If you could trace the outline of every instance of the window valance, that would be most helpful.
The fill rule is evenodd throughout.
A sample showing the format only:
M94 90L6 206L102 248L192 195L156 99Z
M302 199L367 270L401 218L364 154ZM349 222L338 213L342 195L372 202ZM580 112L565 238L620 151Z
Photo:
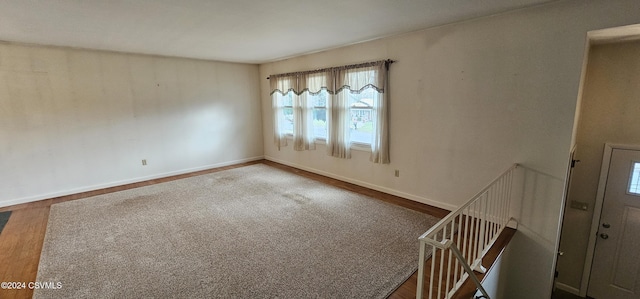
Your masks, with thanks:
M273 75L269 76L271 88L270 94L279 93L283 95L291 92L300 95L307 90L310 94L315 94L319 93L323 90L327 90L330 94L336 94L345 89L357 93L369 87L376 89L379 92L383 94L385 85L387 72L382 70L388 69L388 65L394 61L388 60L382 60L373 62L314 70Z

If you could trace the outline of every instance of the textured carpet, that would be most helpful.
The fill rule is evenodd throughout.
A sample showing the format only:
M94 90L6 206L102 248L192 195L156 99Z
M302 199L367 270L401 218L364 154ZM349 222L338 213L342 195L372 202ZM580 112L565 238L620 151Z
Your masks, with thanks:
M4 212L0 212L0 234L1 234L3 229L8 221L11 214L11 211L8 211Z
M34 298L67 298L90 297L125 298L137 297L154 298L385 298L406 280L417 267L418 237L439 220L434 217L324 184L262 164L258 164L210 174L53 205L51 209L36 281L61 282L62 288L54 290L35 290Z

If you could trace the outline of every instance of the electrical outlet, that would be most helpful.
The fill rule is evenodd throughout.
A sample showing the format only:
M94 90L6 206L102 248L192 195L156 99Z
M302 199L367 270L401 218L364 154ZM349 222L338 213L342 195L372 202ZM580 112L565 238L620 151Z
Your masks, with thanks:
M400 171L399 170L395 170L395 177L399 177L400 173Z
M142 165L145 166L147 165L147 160L146 159L142 159Z

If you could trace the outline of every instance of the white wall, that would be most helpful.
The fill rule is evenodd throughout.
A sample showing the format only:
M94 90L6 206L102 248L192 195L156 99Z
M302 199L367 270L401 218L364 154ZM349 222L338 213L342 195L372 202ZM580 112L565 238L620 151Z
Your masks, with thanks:
M512 298L541 298L550 295L563 193L562 188L570 148L586 33L591 30L640 22L640 3L634 0L601 1L563 1L501 15L454 24L267 64L260 65L265 157L270 159L343 179L445 208L452 208L461 204L503 170L515 162L521 163L547 176L548 186L528 188L532 192L541 188L545 191L527 195L529 210L523 210L522 221L526 215L545 215L544 222L534 216L523 222L509 247L513 253L504 263L510 275L507 295ZM295 152L290 146L278 151L273 144L272 123L268 81L263 78L272 74L348 64L387 58L397 60L390 68L390 113L391 165L377 165L370 163L366 152L355 152L352 159L344 160L326 156L324 145L315 151ZM400 169L400 178L394 178L394 169Z
M0 206L4 206L146 179L237 162L263 156L258 66L61 48L0 44L0 191ZM147 159L148 165L142 166L141 159Z
M640 77L640 41L591 46L583 91L579 123L576 137L577 147L575 159L582 161L574 168L571 187L567 203L562 236L561 249L565 254L558 260L559 282L573 289L580 289L591 226L605 143L609 142L619 144L640 144L640 125L638 100L640 96L640 86L637 82ZM586 211L570 208L570 200L588 203L589 207Z

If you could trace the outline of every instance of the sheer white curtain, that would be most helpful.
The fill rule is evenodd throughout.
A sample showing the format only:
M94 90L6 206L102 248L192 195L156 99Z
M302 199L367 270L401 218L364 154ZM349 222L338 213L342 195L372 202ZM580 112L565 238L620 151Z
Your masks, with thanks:
M310 98L310 94L316 94L327 88L330 84L330 72L307 72L303 73L299 73L270 76L271 92L273 105L274 121L273 134L274 132L274 142L279 149L283 146L287 145L287 137L284 129L286 120L284 111L285 107L282 96L290 95L292 99L291 103L293 128L292 133L294 150L299 151L316 149L316 141L313 129L313 111L314 105Z
M327 153L328 155L340 158L351 158L351 154L350 149L351 145L350 130L350 118L349 91L344 89L329 98L327 110L328 111L327 118L328 133L327 138Z
M271 78L270 82L273 112L273 119L274 123L273 126L274 142L279 151L282 146L287 146L287 141L285 131L284 132L285 122L284 107L285 105L283 97L290 92L294 92L297 85L297 76L283 76L276 78Z
M313 113L314 104L311 99L311 94L318 94L330 84L330 72L312 72L310 73L302 73L298 74L297 92L299 92L298 101L294 109L298 117L295 121L294 138L294 150L302 151L303 150L316 150L316 137L314 133L313 122L314 118Z
M374 133L373 139L371 143L371 150L370 161L375 163L386 164L390 163L389 151L388 110L388 93L389 95L388 86L388 65L384 64L378 71L380 75L379 79L383 80L382 85L383 89L378 89L378 97L374 98L373 105L373 119L375 120L373 129Z
M315 142L315 137L314 137L312 124L313 120L313 107L308 96L310 92L306 91L299 96L294 96L294 130L293 134L294 144L294 150L299 151L316 149Z
M350 110L350 105L348 97L349 93L359 93L366 89L371 88L375 90L377 95L373 100L372 114L373 124L373 140L371 140L371 149L370 162L386 164L389 163L388 120L388 101L386 89L387 83L388 61L380 61L362 65L358 67L350 67L334 68L334 75L336 94L332 102L335 106L330 110L332 114L330 124L336 129L332 132L329 128L330 135L334 137L331 141L331 145L328 150L330 155L343 158L349 158L350 154L349 149L351 145L349 120L351 119Z

